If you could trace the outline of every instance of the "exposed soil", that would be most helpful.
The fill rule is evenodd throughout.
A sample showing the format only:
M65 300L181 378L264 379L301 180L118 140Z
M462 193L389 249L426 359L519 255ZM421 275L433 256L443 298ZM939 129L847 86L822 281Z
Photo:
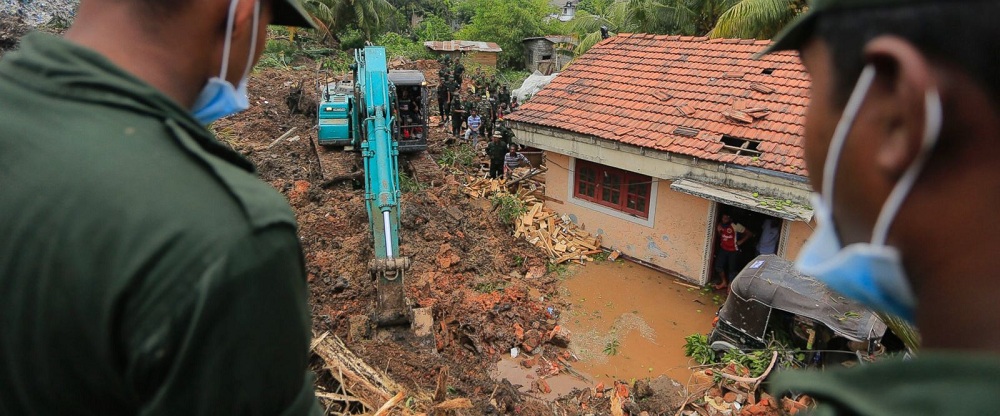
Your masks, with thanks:
M381 331L369 340L350 336L350 316L369 314L374 307L375 285L366 268L373 254L362 195L349 181L324 189L313 148L314 122L310 114L317 99L317 74L311 71L267 70L254 74L249 83L252 109L213 125L220 138L254 161L263 179L286 195L296 212L307 263L315 332L329 331L348 341L349 347L373 367L383 369L398 382L415 391L433 391L440 367L450 367L449 397L470 397L476 407L469 414L517 413L526 405L520 397L508 397L495 409L487 402L496 385L486 370L515 345L525 349L540 347L557 322L545 312L557 290L556 277L524 278L530 268L545 268L545 257L535 247L512 238L510 229L496 220L487 201L471 200L461 192L461 184L438 168L416 173L425 191L403 194L401 250L414 261L405 280L408 297L416 306L433 308L435 346L420 348L407 329ZM430 157L436 157L444 149L445 131L434 126L430 139ZM301 84L305 86L300 106L306 114L294 114L285 99ZM274 140L294 127L297 131L275 144ZM557 349L551 349L554 361ZM419 66L437 65L423 62Z

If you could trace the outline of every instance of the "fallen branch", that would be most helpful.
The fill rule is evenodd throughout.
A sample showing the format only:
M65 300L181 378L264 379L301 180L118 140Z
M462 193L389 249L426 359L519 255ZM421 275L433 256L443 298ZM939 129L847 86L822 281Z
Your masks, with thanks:
M436 405L431 408L432 411L445 411L465 409L469 409L473 407L471 400L467 398L456 398L458 399L453 399L440 403Z
M284 139L288 137L297 130L297 127L293 127L276 139L273 142L269 144L267 148L269 149L273 147L277 144Z
M321 187L325 189L329 188L343 182L350 180L356 180L361 179L364 175L364 171L359 171L354 173L344 175L340 175L332 178L328 180L321 184Z
M401 391L389 400L375 412L374 416L382 416L387 415L389 411L401 402L405 397L405 391Z

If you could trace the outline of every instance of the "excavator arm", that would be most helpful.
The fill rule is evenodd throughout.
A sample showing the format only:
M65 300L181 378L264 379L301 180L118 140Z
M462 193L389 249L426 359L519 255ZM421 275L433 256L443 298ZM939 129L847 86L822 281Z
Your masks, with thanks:
M378 295L374 320L379 325L395 325L410 322L410 310L405 298L404 275L410 264L409 258L402 256L399 249L400 193L398 163L399 149L391 128L393 124L392 104L390 92L392 85L388 77L386 53L384 47L368 46L356 52L357 69L355 83L364 115L360 146L365 174L365 200L374 246L375 258L370 261L369 269L376 281Z

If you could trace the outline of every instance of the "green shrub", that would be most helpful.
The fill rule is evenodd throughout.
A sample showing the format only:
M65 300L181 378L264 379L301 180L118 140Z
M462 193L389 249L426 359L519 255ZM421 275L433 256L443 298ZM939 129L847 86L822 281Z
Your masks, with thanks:
M497 207L496 211L498 216L502 223L510 225L513 224L516 219L525 214L528 210L524 203L515 196L511 194L504 193L491 196L491 202Z
M450 147L443 150L437 162L442 166L447 167L469 167L473 166L477 159L477 155L472 147L466 144L463 144L457 147Z
M686 342L684 349L686 357L690 357L700 364L704 365L715 362L715 353L708 342L708 338L707 335L701 334L693 334L684 338Z

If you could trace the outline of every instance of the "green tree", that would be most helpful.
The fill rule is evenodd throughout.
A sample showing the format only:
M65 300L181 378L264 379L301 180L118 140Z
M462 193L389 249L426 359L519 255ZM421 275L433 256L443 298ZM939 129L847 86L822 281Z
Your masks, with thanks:
M310 14L322 24L324 30L332 34L336 34L351 28L356 28L363 35L365 40L371 40L384 29L397 14L395 8L386 0L306 0L305 5Z
M475 7L475 13L471 22L460 30L455 36L460 39L467 40L496 42L503 50L500 57L500 64L509 67L520 67L523 63L523 38L559 33L558 20L547 18L554 10L546 0L509 0L505 1L471 0Z
M576 17L570 24L570 30L582 39L574 52L579 56L601 40L599 29L604 26L614 33L648 33L659 34L704 35L714 37L767 39L772 37L785 25L805 8L805 0L587 0L587 9L578 11Z
M443 18L435 15L427 16L415 29L415 34L418 41L422 42L427 41L445 41L454 39L454 32L451 27Z
M716 23L709 33L710 37L771 39L797 15L805 11L806 5L805 0L739 0L736 4L729 8L718 16Z

